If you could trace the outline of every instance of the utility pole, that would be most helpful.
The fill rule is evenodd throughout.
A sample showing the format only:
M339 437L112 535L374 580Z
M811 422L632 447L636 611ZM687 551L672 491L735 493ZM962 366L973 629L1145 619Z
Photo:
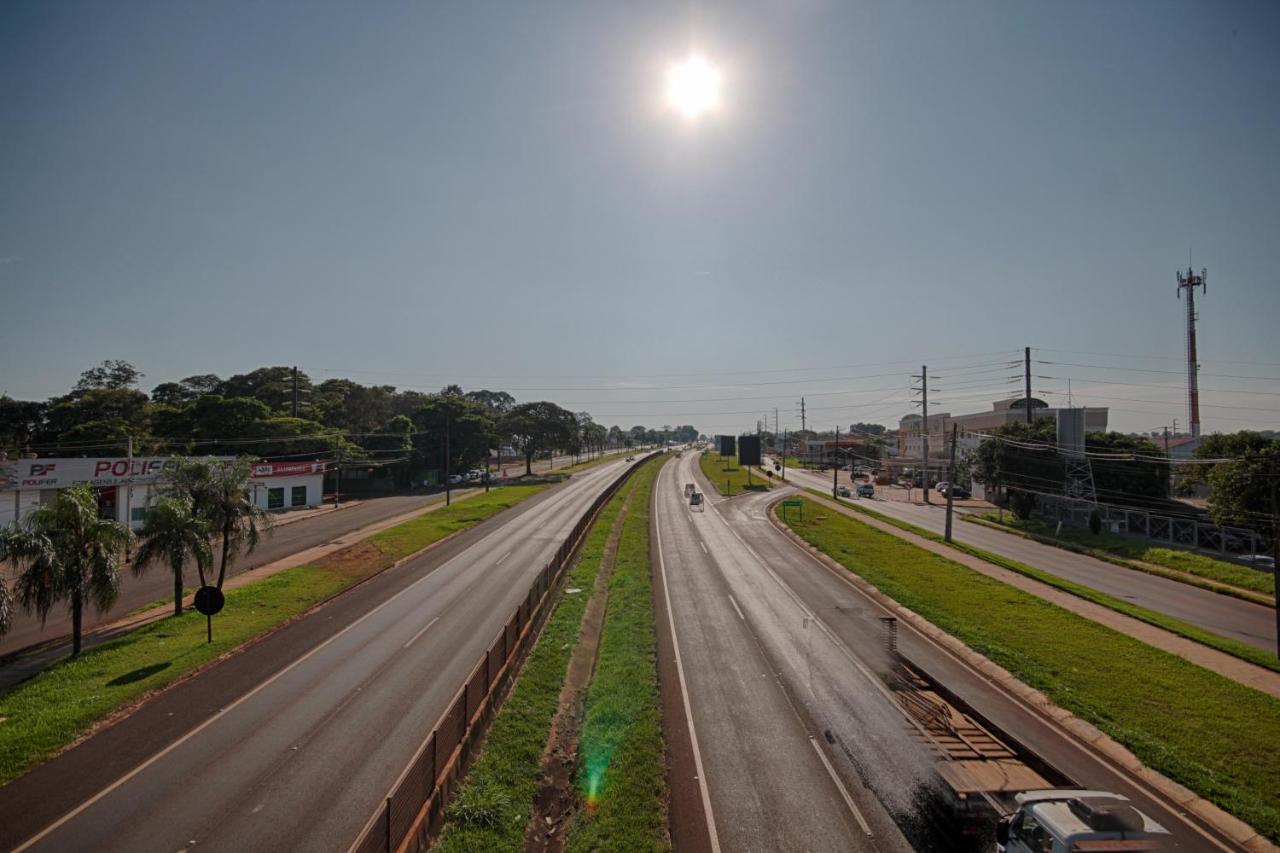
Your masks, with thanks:
M805 400L803 396L800 401L801 405L801 411L800 411L802 422L802 432L807 432L807 427L805 407Z
M839 448L839 428L837 424L835 431L835 446L833 454L833 474L832 495L833 499L838 500L838 494Z
M450 417L446 415L445 435L444 470L446 493L446 507L451 504L450 461Z
M1025 399L1024 397L1026 422L1029 425L1033 423L1031 404L1031 349L1028 345L1024 350Z
M784 481L786 478L787 442L787 435L785 430L783 434L782 451L782 462L781 466L782 478Z
M931 503L929 493L930 488L929 479L929 448L928 437L929 433L928 416L928 399L927 366L923 365L921 377L922 383L922 457L923 465L922 488L923 499L926 504Z
M488 493L490 489L490 456L489 449L486 449L485 464L485 475L484 479L485 487L485 492Z
M339 506L340 502L341 476L342 453L341 438L339 435L336 456L337 458L335 470L335 492L334 496L335 500L335 507Z
M955 472L957 441L957 425L953 423L953 427L951 439L948 481L948 489L946 497L946 511L944 540L950 544L952 540L953 497L955 485Z
M127 528L132 529L132 514L131 509L133 493L133 482L134 478L133 465L133 439L131 435L127 437L127 446L128 478L125 494L125 524ZM19 519L15 515L15 522Z
M1276 589L1280 591L1280 473L1277 469L1276 463L1272 462L1269 476L1271 488L1272 526L1271 537L1273 564L1273 577L1276 582ZM1280 657L1280 607L1276 608L1277 656Z
M292 371L292 416L296 419L299 415L299 389L298 370L297 366L293 366Z

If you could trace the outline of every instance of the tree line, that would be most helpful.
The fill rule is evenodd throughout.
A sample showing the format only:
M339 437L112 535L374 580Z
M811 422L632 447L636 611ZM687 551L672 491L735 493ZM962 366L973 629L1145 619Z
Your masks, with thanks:
M485 389L468 391L451 384L432 394L385 385L363 385L348 379L329 379L316 383L303 371L284 366L265 367L226 378L207 373L155 386L149 395L138 388L143 375L131 363L115 360L85 371L69 393L44 401L22 401L0 395L0 448L12 455L33 450L44 456L123 456L131 444L134 455L243 455L267 459L323 457L390 467L400 486L417 481L426 470L464 470L479 464L492 447L510 447L523 456L528 470L534 457L544 452L591 453L614 447L697 440L698 432L692 425L626 428L597 424L588 412L571 412L549 401L518 403L508 392Z

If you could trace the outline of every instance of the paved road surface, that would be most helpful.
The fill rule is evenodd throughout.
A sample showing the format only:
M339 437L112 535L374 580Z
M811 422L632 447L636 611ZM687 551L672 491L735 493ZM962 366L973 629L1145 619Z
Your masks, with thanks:
M1154 611L1168 615L1217 634L1268 650L1275 649L1275 614L1273 609L1157 576L1125 568L1100 560L964 521L957 516L953 522L953 538L957 541L979 547ZM941 534L945 526L945 505L923 506L893 501L859 499L861 506ZM830 479L802 471L788 469L788 479L797 486L830 490Z
M0 790L0 847L5 849L62 819L33 846L39 850L175 851L187 848L236 851L247 849L345 851L406 763L578 517L626 463L605 463L361 586L247 651L159 696L126 719Z
M1215 833L1186 815L1180 808L1128 776L1106 758L1080 742L970 666L912 630L907 623L899 621L898 647L906 659L939 681L1002 730L1024 744L1080 785L1129 795L1139 807L1174 832L1175 850L1234 849ZM848 690L848 685L865 681L863 670L880 671L883 667L880 618L889 612L784 536L767 519L766 506L780 496L777 491L718 500L706 515L717 512L751 555L753 563L771 568L775 587L769 598L796 601L814 615L814 651L822 637L840 648L846 659L843 672L833 666L828 677L839 679L833 690ZM879 791L886 776L891 780L915 763L911 748L897 749L893 737L881 728L869 702L853 697L854 707L845 713L857 715L858 725L836 729L837 735L863 763L869 783ZM728 586L724 595L751 596L755 582L740 576ZM746 623L757 626L764 608L743 609ZM821 683L815 655L814 685ZM893 747L888 758L883 755L885 743ZM801 686L794 695L805 697L806 688ZM801 684L811 676L802 669Z
M322 544L364 527L445 500L442 493L430 495L400 495L367 499L331 512L277 526L271 534L263 538L258 548L252 554L233 561L228 568L229 577ZM173 577L165 567L152 566L142 577L135 577L127 568L122 575L120 595L114 606L102 614L87 607L83 615L85 633L97 626L114 621L137 608L162 599L172 599ZM59 605L52 610L46 623L42 625L38 616L19 610L10 631L0 639L0 657L71 634L71 622L66 607ZM187 567L187 587L198 585L194 564ZM558 469L570 463L570 457L556 457L555 464ZM473 491L455 488L453 498L460 499ZM544 471L549 465L545 461L534 464L535 473ZM522 461L518 466L510 464L503 467L524 472ZM220 546L215 546L214 567L220 557Z
M815 628L807 627L804 609L781 591L767 568L736 538L714 508L691 513L683 496L683 484L694 481L695 454L688 454L663 468L655 488L657 541L699 746L720 848L727 851L784 851L911 850L876 797L861 784L857 771L839 748L823 738L823 730L858 741L865 719L848 714L868 697L875 711L890 710L877 690L850 667L841 650Z

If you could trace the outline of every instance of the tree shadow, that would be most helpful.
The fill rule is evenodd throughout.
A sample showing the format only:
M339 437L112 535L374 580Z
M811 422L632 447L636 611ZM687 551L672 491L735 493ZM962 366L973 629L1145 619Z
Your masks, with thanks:
M171 665L170 661L145 666L124 674L108 682L106 686L119 686L135 682L146 678L167 668Z

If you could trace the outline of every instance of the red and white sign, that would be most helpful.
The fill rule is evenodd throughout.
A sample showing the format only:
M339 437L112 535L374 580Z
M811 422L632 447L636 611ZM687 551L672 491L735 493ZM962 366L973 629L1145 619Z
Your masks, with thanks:
M256 478L292 476L298 476L324 473L327 463L320 461L311 462L261 463L253 465L252 476Z
M88 483L97 487L150 484L166 479L184 458L180 457L88 458L47 458L21 459L7 464L0 481L5 488L28 489L57 489L81 483ZM231 457L215 457L217 461L230 462Z

